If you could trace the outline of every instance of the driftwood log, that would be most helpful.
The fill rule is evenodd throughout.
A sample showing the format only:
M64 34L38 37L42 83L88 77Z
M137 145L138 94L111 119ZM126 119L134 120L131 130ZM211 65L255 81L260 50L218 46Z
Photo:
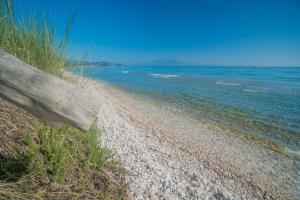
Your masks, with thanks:
M9 101L20 106L33 114L52 127L60 127L64 124L68 124L76 127L87 132L95 119L100 107L100 102L98 101L97 94L80 87L37 69L23 62L17 58L7 53L0 50L0 95Z

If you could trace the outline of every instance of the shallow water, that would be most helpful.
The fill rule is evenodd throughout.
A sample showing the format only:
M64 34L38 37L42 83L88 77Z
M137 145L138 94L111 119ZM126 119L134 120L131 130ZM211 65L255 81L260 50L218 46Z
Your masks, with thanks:
M166 66L162 67L146 66L124 66L120 67L89 67L85 68L85 74L90 77L108 82L112 84L138 94L173 104L182 112L187 113L198 119L209 121L233 131L239 131L251 135L260 137L267 141L271 141L281 145L290 153L299 154L300 148L300 68L276 67L183 67L178 67ZM73 68L72 72L79 72L80 68Z

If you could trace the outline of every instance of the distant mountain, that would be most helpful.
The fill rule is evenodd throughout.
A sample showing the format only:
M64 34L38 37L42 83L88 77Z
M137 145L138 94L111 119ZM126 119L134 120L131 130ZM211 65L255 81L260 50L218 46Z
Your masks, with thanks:
M152 66L184 66L191 65L174 59L160 59L162 60L151 61L153 62L146 63L143 65Z
M122 66L121 64L113 63L102 61L98 61L94 62L90 61L80 61L73 60L69 61L71 66L96 66L94 67L101 66Z

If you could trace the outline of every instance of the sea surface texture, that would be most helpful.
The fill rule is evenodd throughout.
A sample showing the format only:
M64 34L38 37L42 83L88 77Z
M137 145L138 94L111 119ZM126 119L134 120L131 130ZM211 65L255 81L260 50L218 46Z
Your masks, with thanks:
M124 66L120 67L84 67L84 73L88 76L97 80L101 80L152 100L172 105L176 111L190 116L197 120L209 123L234 133L246 135L251 138L257 139L280 145L288 154L299 156L300 148L300 68L294 67L212 67L169 66ZM82 68L73 68L72 71L79 73Z

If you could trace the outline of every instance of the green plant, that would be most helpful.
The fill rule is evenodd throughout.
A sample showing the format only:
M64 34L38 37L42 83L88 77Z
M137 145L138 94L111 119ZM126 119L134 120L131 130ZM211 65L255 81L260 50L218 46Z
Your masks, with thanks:
M65 57L71 30L72 23L74 18L74 15L69 18L64 35L60 41L55 40L55 29L51 26L46 18L40 20L33 14L22 18L14 19L14 12L11 5L13 4L8 0L0 0L0 48L16 56L27 63L32 65L42 70L57 76L62 76L63 68L67 65L67 60Z
M100 147L98 140L98 131L95 124L88 133L83 133L71 127L67 126L57 129L50 128L49 126L43 124L38 128L38 133L35 137L30 136L26 138L28 149L28 161L32 169L39 177L44 177L47 173L50 179L56 182L61 182L71 168L81 169L77 166L84 166L99 171L103 170L112 159L112 155L109 150Z
M100 141L99 140L99 131L97 128L95 123L94 123L91 128L88 134L78 134L77 136L79 141L82 141L82 144L87 147L88 155L88 159L91 165L94 169L100 171L105 168L108 162L107 161L111 159L109 158L113 155L112 154L108 149L104 149L99 146Z
M20 199L51 198L55 199L60 198L68 198L115 199L122 199L126 198L125 187L118 183L109 173L117 174L120 179L123 174L121 168L117 165L115 160L111 151L101 146L100 141L100 135L95 123L89 131L85 133L69 126L64 126L58 129L50 127L38 121L32 116L13 105L6 103L0 98L0 113L4 117L0 118L0 122L6 129L0 129L0 134L6 136L1 138L3 142L0 145L0 198L11 199ZM2 145L9 141L9 147L13 147L11 153L6 153L5 157L1 156L5 150ZM15 139L21 136L20 141ZM13 124L16 124L18 128Z
M126 198L125 188L116 182L112 177L108 175L108 171L115 171L116 167L122 175L121 170L114 165L115 161L110 151L100 146L99 133L95 124L88 133L84 133L74 128L67 126L57 129L51 128L21 109L7 102L0 98L0 134L1 138L0 149L0 199L72 199L76 198L85 199L122 199ZM50 24L47 19L41 19L32 14L26 17L18 18L15 17L13 7L14 1L6 0L0 0L0 48L5 51L16 56L25 62L44 71L60 77L65 78L63 68L68 65L68 59L66 59L66 53L73 17L69 18L64 35L60 41L55 40L55 30Z

